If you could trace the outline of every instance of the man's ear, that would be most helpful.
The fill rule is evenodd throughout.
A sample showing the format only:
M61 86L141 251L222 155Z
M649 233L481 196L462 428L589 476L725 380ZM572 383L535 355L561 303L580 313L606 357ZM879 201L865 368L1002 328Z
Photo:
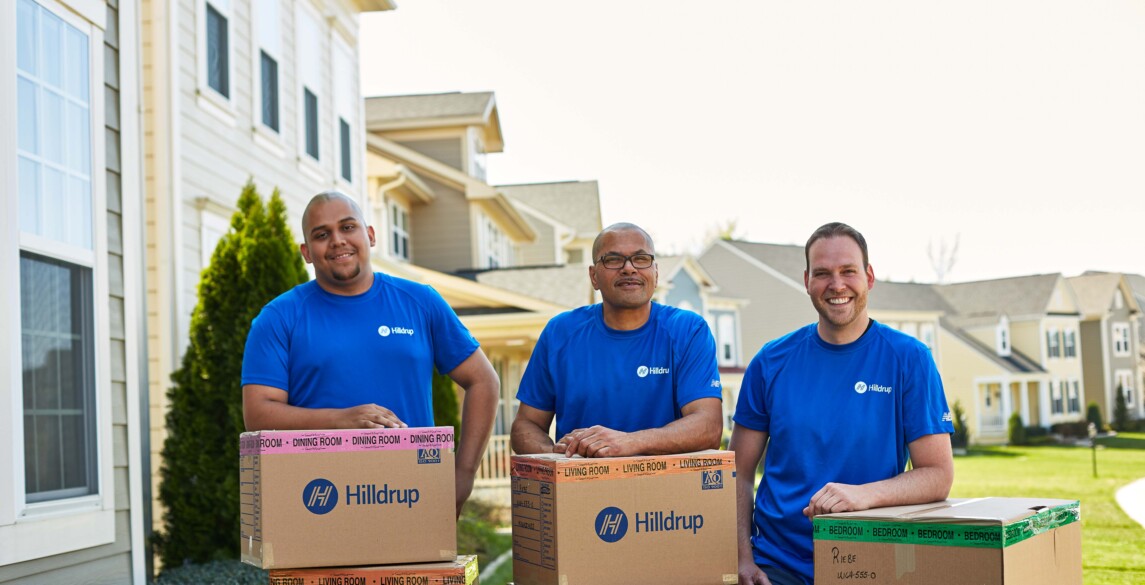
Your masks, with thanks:
M306 243L302 243L300 246L300 252L304 259L307 264L312 264L312 262L308 247Z
M600 287L597 282L596 268L595 264L588 266L588 270L590 278L590 282L592 285L594 290L600 290Z
M376 243L375 232L373 226L368 226L367 229L368 236L370 247L375 247Z

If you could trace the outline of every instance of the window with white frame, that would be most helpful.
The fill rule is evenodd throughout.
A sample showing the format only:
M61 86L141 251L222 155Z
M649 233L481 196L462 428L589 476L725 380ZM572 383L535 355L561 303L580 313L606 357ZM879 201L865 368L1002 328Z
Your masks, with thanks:
M1073 358L1077 357L1077 349L1076 330L1072 329L1066 329L1063 333L1063 355L1067 358Z
M1003 319L996 328L996 350L1000 356L1007 356L1011 353L1008 322L1007 320Z
M1134 378L1131 370L1117 370L1115 373L1115 384L1114 389L1115 393L1119 388L1125 395L1126 405L1132 407L1134 404L1134 399L1135 391L1133 383Z
M320 142L321 133L320 129L319 106L322 93L322 56L325 51L325 45L319 22L319 18L306 2L299 2L297 12L297 46L306 48L297 52L299 88L298 94L300 102L299 120L301 151L312 161L321 161Z
M1049 329L1046 333L1046 338L1047 358L1060 358L1061 354L1060 331L1057 329Z
M1068 383L1068 396L1067 407L1070 414L1081 413L1080 398L1080 385L1078 380L1070 380ZM1063 384L1067 384L1067 382L1063 382Z
M1051 414L1062 414L1064 411L1063 395L1061 385L1058 381L1050 381L1049 385L1051 397Z
M262 127L275 133L279 133L281 129L280 118L281 109L280 104L279 66L282 53L281 11L280 0L260 0L253 5L256 12L257 63L255 65L259 81L255 87L257 94L259 118Z
M1111 328L1112 332L1113 354L1118 357L1126 357L1130 355L1130 329L1128 323L1113 323Z
M736 340L735 319L733 315L729 314L722 314L717 317L718 353L718 365L727 366L732 366L736 365L738 354Z
M353 184L355 152L354 132L358 109L360 105L356 83L356 66L352 51L340 35L334 34L332 45L332 68L334 80L334 111L338 133L338 177L348 183Z
M902 323L901 329L899 330L913 338L918 339L919 332L918 329L918 322L913 322L907 321Z
M479 213L479 260L482 264L480 268L498 268L510 265L509 241L504 233L486 214Z
M231 94L230 51L230 32L231 4L230 0L203 0L203 21L205 25L202 33L205 39L205 75L206 85L220 96L229 100Z
M393 258L406 261L410 261L409 230L409 213L407 209L396 201L391 200L388 204L388 215L390 238L390 253Z
M921 323L919 329L919 338L929 349L933 350L935 343L935 326L931 323Z
M2 443L0 459L18 464L0 472L0 491L14 497L0 500L0 541L12 542L15 518L21 519L20 538L34 537L41 544L5 550L2 556L14 563L110 542L114 537L114 512L110 492L111 471L108 351L99 340L107 334L108 313L106 241L99 226L106 225L102 137L103 119L103 32L91 23L103 20L102 6L67 6L52 0L14 0L11 18L0 24L6 38L14 39L15 59L0 62L0 71L15 83L16 123L0 132L0 152L10 157L12 174L0 178L13 196L1 199L2 217L0 268L17 281L0 298L6 299L4 312L0 312L0 349L12 352L1 359L20 368L0 368L5 377L0 386L0 432L8 436Z

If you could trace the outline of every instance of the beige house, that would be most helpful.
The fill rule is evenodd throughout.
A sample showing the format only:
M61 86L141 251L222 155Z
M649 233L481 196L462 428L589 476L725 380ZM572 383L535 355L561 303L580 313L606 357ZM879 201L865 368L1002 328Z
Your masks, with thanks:
M149 562L145 542L148 526L146 429L145 294L143 267L144 180L141 147L144 131L140 110L140 3L133 0L16 0L0 3L0 180L3 184L0 269L12 281L0 289L0 376L0 532L0 583L145 583Z
M1067 279L1077 298L1081 312L1080 337L1078 341L1082 347L1082 364L1086 403L1093 402L1099 406L1104 422L1112 421L1117 391L1124 392L1127 407L1131 418L1142 418L1143 408L1139 382L1141 310L1127 278L1119 273L1081 275Z

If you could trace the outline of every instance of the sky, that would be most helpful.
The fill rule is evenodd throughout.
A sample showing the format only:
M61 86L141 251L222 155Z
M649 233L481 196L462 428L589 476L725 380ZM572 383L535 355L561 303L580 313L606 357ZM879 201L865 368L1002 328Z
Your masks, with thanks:
M496 93L505 151L487 156L488 179L491 184L598 180L603 222L631 221L652 234L658 253L698 253L711 235L733 224L737 239L800 246L815 228L830 221L845 221L865 234L877 279L934 283L937 276L931 257L958 242L947 283L1045 273L1073 276L1090 269L1145 274L1145 3L1136 1L980 0L937 2L868 0L859 2L621 0L572 2L537 0L397 0L397 10L362 15L362 89L365 96L485 91Z

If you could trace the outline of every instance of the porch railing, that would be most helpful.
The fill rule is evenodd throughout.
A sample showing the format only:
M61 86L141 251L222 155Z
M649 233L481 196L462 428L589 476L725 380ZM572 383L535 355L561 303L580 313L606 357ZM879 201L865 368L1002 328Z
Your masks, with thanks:
M509 435L493 435L490 440L474 482L475 487L506 486L510 484L510 461L511 451Z

